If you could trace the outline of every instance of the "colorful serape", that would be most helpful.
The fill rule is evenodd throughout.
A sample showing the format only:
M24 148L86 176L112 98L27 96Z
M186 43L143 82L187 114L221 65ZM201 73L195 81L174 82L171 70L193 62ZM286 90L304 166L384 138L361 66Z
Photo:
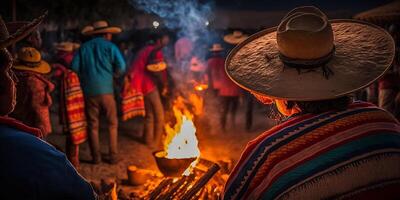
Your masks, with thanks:
M379 199L388 199L400 197L400 142L400 124L387 112L367 103L359 102L351 104L348 110L343 111L329 112L317 115L309 114L293 117L281 124L270 129L248 144L235 168L232 172L225 186L224 199L322 199L343 198L347 199L360 198L367 196L372 197L379 195Z
M87 125L85 113L85 106L83 92L81 88L79 78L76 73L70 70L66 70L63 81L64 87L64 97L66 113L66 117L67 125L73 144L77 145L86 141L87 137Z
M143 94L138 91L130 86L130 81L127 79L125 79L121 96L122 98L122 104L121 108L122 112L122 120L125 121L132 118L139 116L145 116L145 110L144 99Z

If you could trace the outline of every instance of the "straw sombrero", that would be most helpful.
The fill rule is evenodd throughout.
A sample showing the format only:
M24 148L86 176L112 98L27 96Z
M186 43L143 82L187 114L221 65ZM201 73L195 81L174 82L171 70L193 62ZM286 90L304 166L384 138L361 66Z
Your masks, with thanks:
M100 34L107 33L116 34L121 32L122 30L121 28L117 27L110 27L107 21L101 20L103 21L97 21L92 24L93 30L82 33L85 35L89 35Z
M15 65L14 66L15 69L27 71L31 71L43 74L48 74L51 70L51 68L49 64L41 59L41 55L39 51L34 48L30 47L23 47L18 51L17 56L17 61Z
M56 50L61 51L67 52L71 52L79 48L80 46L80 44L71 42L62 42L60 43L55 43L54 45Z
M235 45L240 43L249 37L247 36L249 35L244 34L240 31L235 31L232 33L224 36L223 40L228 43L231 44Z
M34 30L37 28L37 27L43 20L47 15L46 11L43 15L35 19L31 22L13 22L5 24L5 23L0 15L0 48L4 48L13 44L27 36Z
M338 98L366 87L383 75L392 63L394 57L395 47L393 39L386 31L379 27L368 23L354 20L328 20L325 14L315 7L299 7L289 12L282 20L279 26L261 31L251 36L233 49L227 58L225 67L227 73L232 80L240 86L256 94L278 99L302 101L311 101Z
M83 29L82 27L81 34L83 35L87 35L87 33L94 30L93 26L87 25L89 26L85 26Z
M220 45L222 44L216 43L211 46L213 47L208 50L213 52L217 51L221 51L225 49Z
M163 55L161 50L156 50L158 51L153 51L149 56L149 60L150 60L148 64L146 65L146 69L152 72L159 72L164 70L167 68L167 64L164 60Z

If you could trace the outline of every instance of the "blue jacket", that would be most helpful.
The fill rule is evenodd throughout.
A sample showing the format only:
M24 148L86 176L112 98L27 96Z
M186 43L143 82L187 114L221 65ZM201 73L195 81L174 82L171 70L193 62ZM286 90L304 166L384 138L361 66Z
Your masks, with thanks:
M96 199L96 195L93 190L90 184L81 177L67 159L65 155L44 141L36 137L25 132L7 125L0 124L0 187L1 199L28 200L79 200L83 199L88 200Z
M116 45L109 41L101 37L97 37L83 44L75 55L72 64L71 69L77 73L80 78L82 88L86 96L92 96L104 94L113 94L113 77L121 75L125 72L126 64L122 55Z

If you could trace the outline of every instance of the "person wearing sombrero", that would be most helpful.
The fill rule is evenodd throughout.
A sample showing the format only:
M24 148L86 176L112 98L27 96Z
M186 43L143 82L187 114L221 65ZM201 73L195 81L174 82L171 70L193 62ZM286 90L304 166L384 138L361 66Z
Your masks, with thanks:
M75 51L79 48L80 44L70 42L55 43L56 55L56 62L52 64L53 72L53 79L58 90L59 112L59 119L63 132L66 136L66 154L69 161L77 168L79 168L79 145L87 140L87 123L86 119L84 98L78 75L70 69L70 67L73 57Z
M275 104L280 113L287 117L280 124L263 133L249 143L229 177L226 184L223 199L397 199L400 186L400 124L391 114L371 104L362 102L352 102L349 95L358 90L366 87L384 74L392 62L394 55L394 41L386 31L374 25L354 20L328 20L327 16L316 7L307 6L296 8L288 13L277 27L267 29L250 36L231 51L226 62L226 72L235 83L252 93L263 102Z
M78 173L67 159L64 154L56 149L51 145L41 139L43 134L40 129L28 126L19 121L8 116L13 110L18 99L16 99L16 84L17 80L13 72L14 60L6 48L27 36L40 24L46 15L44 15L20 27L14 32L8 31L0 15L0 145L1 149L0 154L0 175L2 183L1 185L2 199L41 199L45 200L60 199L96 199L95 194L90 184Z
M164 110L161 98L162 96L166 96L168 92L167 67L162 50L169 42L169 37L167 33L163 32L159 33L155 33L152 39L154 42L143 47L138 53L136 57L131 64L127 76L130 82L130 88L134 93L143 95L144 100L145 116L144 125L143 142L151 148L158 150L163 147L162 146L161 138L164 130Z
M41 129L45 137L52 132L49 109L52 103L52 99L50 94L54 89L54 84L47 79L44 75L49 73L51 71L51 67L46 61L42 60L40 52L32 47L22 47L17 53L17 59L13 67L17 78L18 78L17 91L17 102L14 111L9 115L21 121L30 126Z
M251 129L253 122L253 113L254 101L254 97L250 94L246 92L242 92L245 100L246 110L246 116L245 114L246 119L245 126L247 131L251 131ZM229 44L232 49L234 47L243 41L248 38L248 35L238 30L236 30L231 33L224 36L223 40L228 44Z
M224 49L221 44L217 43L212 45L212 48L208 49L212 53L208 61L208 65L210 73L211 79L212 88L216 91L217 95L220 105L221 109L220 118L220 124L223 130L226 131L227 119L230 114L230 124L235 126L237 107L238 109L239 102L240 88L233 82L229 78L226 74L224 70L224 58L222 54Z
M97 21L92 24L93 29L89 27L81 33L93 37L88 41L83 43L75 55L72 62L71 69L78 74L81 83L85 98L91 151L93 163L97 164L101 162L100 146L99 139L99 121L100 111L104 111L107 120L108 130L110 137L109 144L109 153L110 157L109 162L113 164L117 163L119 159L117 155L118 153L118 122L116 102L114 96L114 77L122 76L126 68L126 63L121 53L116 45L111 42L113 34L121 33L121 28L109 26L106 21Z

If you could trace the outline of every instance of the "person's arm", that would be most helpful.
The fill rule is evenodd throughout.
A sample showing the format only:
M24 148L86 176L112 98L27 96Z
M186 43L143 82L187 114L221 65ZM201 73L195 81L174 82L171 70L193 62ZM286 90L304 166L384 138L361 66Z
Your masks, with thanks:
M80 67L80 50L78 50L75 54L72 61L71 66L71 70L77 73L79 73Z
M40 163L41 167L37 170L40 170L41 178L37 187L38 189L38 195L39 199L63 199L78 200L82 199L89 200L94 200L98 198L92 187L76 170L72 165L67 159L65 155L52 147L48 147L47 152L43 152L48 160L46 163Z
M117 46L113 44L111 48L111 52L113 64L116 68L116 70L115 71L117 76L123 75L125 73L126 69L126 64L123 56L120 51L117 47Z

